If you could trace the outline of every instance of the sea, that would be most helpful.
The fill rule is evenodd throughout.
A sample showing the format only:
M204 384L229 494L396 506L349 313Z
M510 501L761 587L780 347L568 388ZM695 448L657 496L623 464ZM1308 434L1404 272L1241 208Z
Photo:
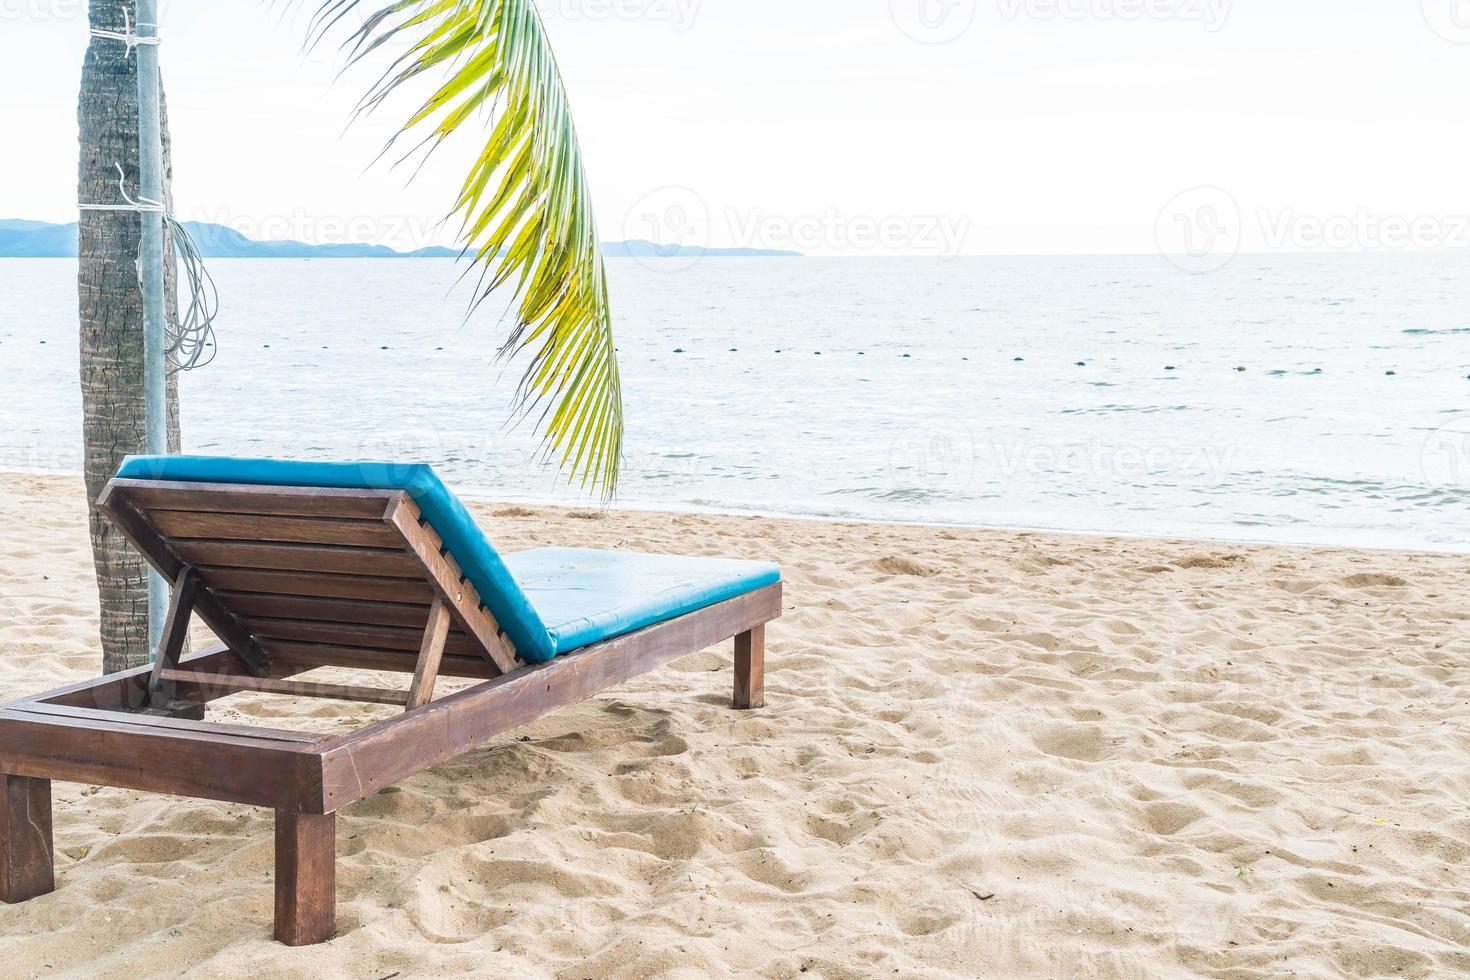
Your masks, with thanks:
M1161 257L609 259L609 272L626 411L625 462L615 503L621 506L1363 547L1470 551L1470 254L1242 255L1215 272L1189 273ZM209 265L222 297L214 361L181 377L184 449L188 452L316 459L424 459L466 496L500 500L602 506L545 460L533 424L512 414L523 362L498 356L508 326L499 296L465 319L472 293L453 260L213 260ZM0 470L80 473L82 457L74 261L0 259Z

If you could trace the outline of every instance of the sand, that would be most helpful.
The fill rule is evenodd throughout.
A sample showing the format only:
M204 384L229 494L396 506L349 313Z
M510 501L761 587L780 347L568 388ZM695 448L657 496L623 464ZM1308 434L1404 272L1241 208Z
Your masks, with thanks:
M786 569L786 614L769 632L768 709L730 712L730 649L711 649L532 726L345 810L339 820L339 938L295 951L271 942L271 814L253 808L72 785L56 785L57 892L0 912L0 976L385 977L484 975L525 977L884 976L1148 977L1445 976L1470 970L1470 565L1461 557L650 513L585 514L482 504L472 509L497 542L510 549L553 543L776 559ZM96 608L79 480L0 476L0 682L8 698L94 674ZM251 696L232 698L221 718L321 728L369 716L363 709Z

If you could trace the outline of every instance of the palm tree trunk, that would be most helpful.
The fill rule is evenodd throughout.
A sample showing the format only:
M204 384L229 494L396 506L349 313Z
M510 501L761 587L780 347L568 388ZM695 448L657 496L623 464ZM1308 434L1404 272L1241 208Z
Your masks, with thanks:
M131 212L83 211L80 217L79 264L80 355L84 421L85 480L89 503L95 500L126 454L145 452L143 307L137 267L141 235L141 216ZM86 203L121 203L116 165L122 165L130 195L138 195L139 178L137 59L121 41L91 38L82 73L78 115L80 134L79 196ZM104 672L114 672L148 662L146 566L121 535L92 508L90 526L101 608L101 638ZM126 18L136 24L134 0L90 0L89 13L92 28L122 31ZM168 399L170 452L179 450L177 380L169 378ZM170 315L177 315L176 270L171 242L166 249L166 296ZM166 112L163 117L165 200L171 199L171 150Z

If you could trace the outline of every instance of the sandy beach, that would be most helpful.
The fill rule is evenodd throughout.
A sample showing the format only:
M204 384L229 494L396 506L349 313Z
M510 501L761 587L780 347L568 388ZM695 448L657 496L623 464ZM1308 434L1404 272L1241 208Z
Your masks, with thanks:
M766 710L729 711L731 650L711 649L527 728L343 811L339 824L339 938L320 947L289 949L271 941L271 814L246 807L58 783L56 790L57 892L0 912L0 976L364 978L479 975L527 977L879 976L1150 977L1439 977L1470 972L1470 573L1465 557L618 511L604 514L483 504L471 508L502 549L564 544L778 560L785 570L787 611L769 632ZM96 601L80 479L0 475L0 689L7 700L96 674ZM392 710L241 694L211 718L336 730Z

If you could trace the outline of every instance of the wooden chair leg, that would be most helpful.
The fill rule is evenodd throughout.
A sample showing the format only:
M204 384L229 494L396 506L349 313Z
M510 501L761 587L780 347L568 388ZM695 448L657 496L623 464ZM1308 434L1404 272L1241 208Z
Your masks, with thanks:
M335 933L335 814L315 815L276 810L275 818L275 939L289 946L312 945L330 940Z
M406 711L413 711L431 702L441 664L450 623L450 609L442 600L436 598L431 605L419 657L407 700Z
M54 855L52 829L51 784L49 780L0 774L0 902L20 903L54 890Z
M747 632L737 635L735 639L735 662L734 705L735 709L751 709L765 707L764 686L764 663L765 625L760 625Z
M174 697L175 684L165 678L166 672L176 670L185 644L199 582L197 571L193 566L185 565L180 571L174 584L158 650L154 651L155 659L148 686L148 708L165 711Z

